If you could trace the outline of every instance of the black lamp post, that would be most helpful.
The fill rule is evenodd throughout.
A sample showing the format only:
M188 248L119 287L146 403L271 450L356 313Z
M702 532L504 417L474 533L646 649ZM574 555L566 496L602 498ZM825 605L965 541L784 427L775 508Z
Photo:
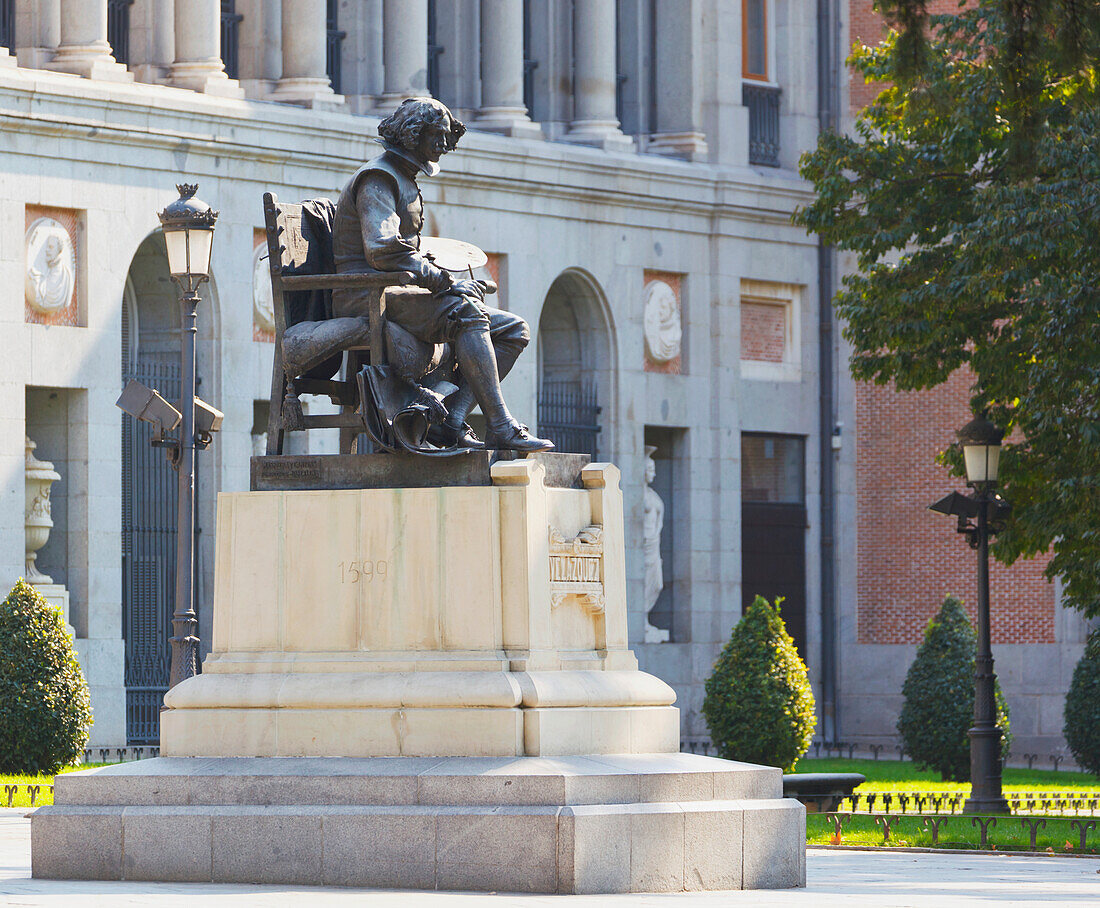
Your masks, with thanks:
M958 517L958 531L966 534L969 543L978 553L977 650L975 666L974 726L969 730L972 792L964 807L966 812L984 814L1010 812L1002 790L1001 731L997 725L995 678L991 648L989 593L989 539L999 528L1009 506L995 493L1003 431L982 416L978 416L958 432L963 451L968 485L974 489L974 497L952 493L931 506L932 510Z
M172 622L170 688L196 672L198 638L193 585L194 559L194 460L196 443L205 448L222 415L213 410L214 425L204 411L205 425L196 433L195 416L195 366L197 306L200 301L199 286L208 279L214 227L218 213L194 197L198 185L181 184L177 186L180 196L160 213L171 275L180 288L181 330L181 422L176 463L178 474L178 526L175 606Z

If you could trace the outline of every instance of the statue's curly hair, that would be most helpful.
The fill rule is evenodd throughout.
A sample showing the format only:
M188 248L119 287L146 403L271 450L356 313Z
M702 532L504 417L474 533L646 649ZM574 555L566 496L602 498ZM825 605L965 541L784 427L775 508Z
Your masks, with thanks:
M414 150L418 144L423 127L428 124L443 124L447 118L451 124L446 146L447 151L452 151L466 131L466 126L454 116L444 104L432 98L412 98L406 100L390 115L381 122L378 128L379 135L385 142L407 151Z

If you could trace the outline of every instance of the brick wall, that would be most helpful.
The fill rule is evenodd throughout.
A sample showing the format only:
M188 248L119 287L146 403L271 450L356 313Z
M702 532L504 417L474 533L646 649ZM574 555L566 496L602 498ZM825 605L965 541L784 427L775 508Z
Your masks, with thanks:
M899 393L892 386L856 385L857 573L857 638L860 643L897 644L920 642L925 625L948 593L963 598L973 618L976 596L976 555L954 529L954 520L927 510L927 506L954 488L965 492L965 485L934 463L935 456L955 439L955 432L972 417L969 408L970 375L963 369L942 386L928 391ZM1006 567L994 562L991 567L991 622L994 643L1054 643L1054 588L1042 575L1048 559L1044 557ZM851 42L874 43L880 39L885 29L870 0L849 0ZM853 113L874 99L879 87L864 84L861 76L851 72L849 87ZM957 0L932 0L929 13L957 11Z
M955 432L969 420L969 374L961 369L944 385L927 391L898 393L893 387L858 383L856 391L857 570L857 638L859 643L915 643L921 641L924 628L948 593L964 599L973 620L977 593L976 554L955 531L954 519L928 511L927 506L953 489L966 491L964 484L934 462L935 455L955 440ZM1044 557L1005 567L994 561L991 566L991 622L993 643L1054 643L1055 588L1042 575L1048 559Z
M783 363L786 350L787 322L786 306L751 302L743 300L741 304L741 359L775 363Z
M850 46L858 43L873 45L880 41L886 30L882 19L874 10L874 0L849 0L850 34ZM850 70L849 82L851 111L855 113L874 100L881 86L877 84L867 85L860 74ZM958 12L959 8L958 0L929 0L927 8L930 15Z

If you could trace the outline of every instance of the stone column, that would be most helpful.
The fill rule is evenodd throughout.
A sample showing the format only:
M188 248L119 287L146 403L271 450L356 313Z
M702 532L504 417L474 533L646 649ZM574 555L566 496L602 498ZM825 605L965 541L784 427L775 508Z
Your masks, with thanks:
M542 137L541 129L530 120L523 99L523 28L524 4L515 0L481 0L480 7L481 85L481 106L479 114L473 125L479 129L496 131L515 136Z
M282 73L281 0L237 0L236 11L243 16L240 26L238 79L248 98L267 98L274 89Z
M702 109L701 104L702 16L700 0L683 0L676 4L654 3L656 34L660 36L655 48L656 84L655 98L656 120L646 151L695 160L706 159L708 152L706 138L702 128Z
M574 113L569 132L562 138L566 141L595 145L610 150L633 150L633 141L622 134L616 114L616 24L615 0L574 0L573 27L574 37L573 92Z
M430 96L427 85L428 67L427 33L428 17L427 0L383 0L383 31L384 91L377 104L377 111L382 114L392 112L406 98Z
M130 8L130 41L128 66L138 82L157 83L168 81L175 56L174 29L174 0L136 0Z
M175 32L174 28L175 10L175 0L154 0L153 6L154 14L152 25L152 50L153 58L151 62L160 69L162 78L166 78L170 75L172 64L175 60Z
M60 0L60 42L54 57L45 67L51 70L74 74L89 78L128 82L133 81L132 74L114 59L107 38L107 0Z
M288 2L283 1L282 8L282 76L270 98L311 107L342 104L344 99L333 92L326 68L327 29L326 0L295 0Z
M43 69L53 57L60 42L60 9L59 0L26 0L16 4L15 23L15 34L18 44L9 51L18 57L20 65L29 68ZM1 56L4 49L0 49Z
M240 98L244 96L238 82L228 78L221 56L221 6L219 0L182 0L175 4L175 61L171 69L171 85L222 97Z
M346 32L342 65L342 89L349 111L355 113L369 113L373 107L376 99L384 90L383 48L383 0L361 0L349 13L343 13L338 23L341 30Z

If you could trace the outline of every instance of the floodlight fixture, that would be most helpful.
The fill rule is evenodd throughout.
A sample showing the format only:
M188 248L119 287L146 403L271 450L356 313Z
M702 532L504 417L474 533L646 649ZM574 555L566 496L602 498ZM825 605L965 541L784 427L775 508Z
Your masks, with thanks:
M136 380L129 380L115 405L134 418L155 425L157 439L163 439L166 432L174 430L182 419L182 413L160 395L158 391L148 387Z

